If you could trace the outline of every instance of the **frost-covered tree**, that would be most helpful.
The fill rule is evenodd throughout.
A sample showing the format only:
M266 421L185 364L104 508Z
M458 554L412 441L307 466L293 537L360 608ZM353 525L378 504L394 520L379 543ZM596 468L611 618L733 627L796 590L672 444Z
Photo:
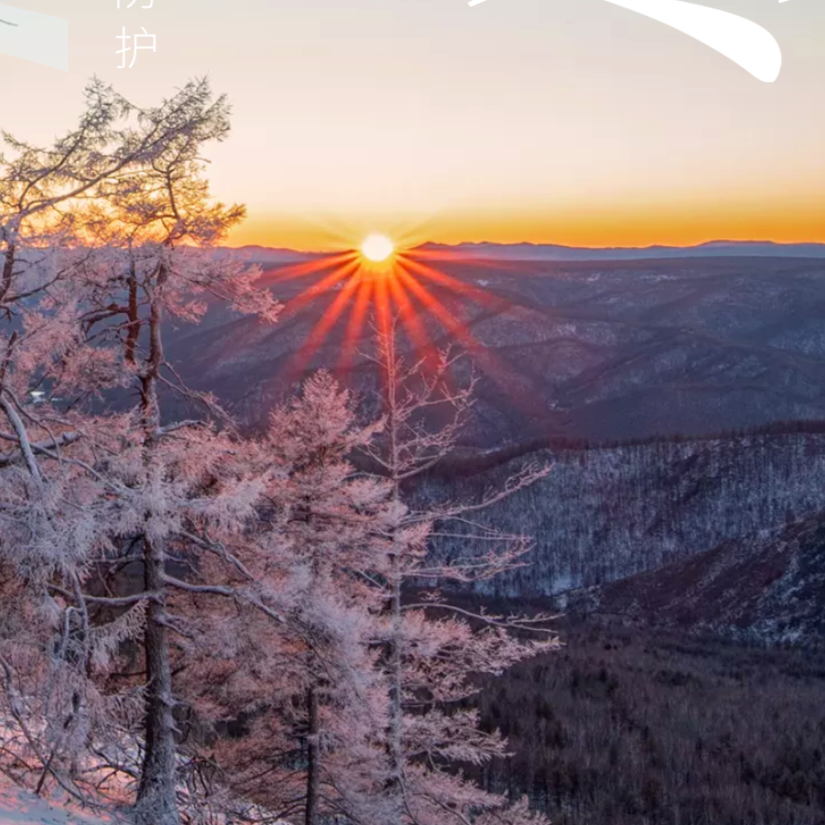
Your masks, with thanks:
M212 202L203 174L202 150L210 142L223 139L229 129L228 108L224 98L213 99L207 82L193 83L159 108L141 111L140 128L151 133L170 118L177 127L166 147L126 176L102 181L99 197L88 206L86 224L93 248L83 268L88 298L81 320L88 339L109 356L122 376L122 383L137 389L137 402L122 452L106 471L118 486L122 512L115 537L124 546L139 546L144 590L131 598L146 602L143 653L146 674L144 748L135 808L139 822L177 823L175 699L172 682L170 631L175 629L168 609L169 589L208 593L211 585L186 582L169 574L172 558L183 564L208 533L214 539L239 531L250 516L262 481L250 479L230 436L193 421L165 421L161 407L161 387L188 394L164 355L163 323L170 314L194 321L206 310L201 296L212 295L271 319L278 309L266 291L254 289L257 270L242 270L232 257L216 255L213 248L243 216L243 208ZM213 593L231 597L235 594L218 584Z
M248 736L210 744L210 750L236 794L256 800L278 815L312 823L349 809L347 766L362 760L383 705L375 666L373 617L380 609L380 594L372 583L387 561L382 534L389 517L387 481L363 476L347 458L373 438L381 422L365 426L357 424L351 398L326 372L309 378L295 400L273 411L267 432L252 444L269 479L255 530L250 535L249 565L268 604L277 609L280 623L253 618L253 637L217 654L232 677L230 681L201 678L216 662L215 651L193 668L190 677L204 686L200 703L214 719L247 719Z
M466 704L477 674L495 673L553 643L523 640L512 632L533 629L528 620L466 613L431 591L447 582L478 582L520 563L527 541L478 524L475 515L544 475L544 468L529 468L477 500L415 510L409 486L449 453L472 402L472 385L456 390L448 379L453 363L448 355L409 367L396 355L392 336L379 338L384 377L384 414L378 422L358 423L350 396L323 373L309 380L298 397L273 413L267 433L242 437L215 401L185 388L164 351L164 330L171 317L197 323L213 300L272 321L279 307L256 283L258 273L214 249L245 212L213 201L204 176L203 149L229 131L228 106L197 80L155 108L138 109L96 81L87 91L87 110L78 127L45 149L6 138L9 151L0 162L0 704L3 716L1 761L40 791L53 781L79 797L105 786L112 774L132 784L138 825L180 825L182 804L193 822L216 811L318 824L331 816L367 825L526 821L528 813L466 783L454 769L504 753L501 738L482 733ZM447 533L464 541L468 553L443 559L437 545ZM197 411L184 420L172 415L175 394ZM352 459L359 451L370 459L367 470Z
M384 652L379 662L387 693L387 726L378 736L387 756L387 770L380 796L379 820L390 823L466 823L482 812L502 822L537 821L522 807L509 808L502 798L487 794L465 781L456 770L462 763L478 765L505 753L505 742L497 735L479 731L477 713L462 706L479 689L472 679L479 674L497 674L513 664L556 646L555 636L541 629L549 617L508 617L469 613L441 597L437 588L454 583L470 583L490 578L518 564L529 546L526 536L506 534L480 522L477 516L493 504L542 478L548 471L546 467L528 466L476 501L450 502L418 512L410 500L410 484L450 454L473 401L473 379L461 388L451 375L457 361L447 352L407 365L396 351L395 329L377 333L378 364L383 376L384 427L380 438L369 443L364 450L392 487L392 521L386 534L388 563L382 587L385 606L378 629ZM468 552L451 559L438 558L437 542L440 535L460 536ZM542 635L525 640L514 633L530 630Z
M322 372L309 380L298 400L273 412L268 439L269 451L290 470L282 501L284 519L274 538L286 551L285 590L293 594L294 608L288 612L303 652L302 687L306 697L304 727L307 757L305 793L305 825L318 825L323 814L335 811L338 798L335 770L343 755L363 741L372 712L373 664L369 646L372 639L371 614L378 605L368 576L384 569L384 543L377 539L387 516L388 484L358 475L348 458L355 450L369 444L380 424L357 427L349 393L338 388L329 374Z
M72 402L123 378L111 354L90 340L81 322L93 299L86 273L98 251L87 220L91 210L111 210L110 192L126 187L179 149L182 135L189 135L204 122L208 90L204 84L191 84L156 110L140 111L97 80L86 89L86 109L77 126L48 146L36 146L3 133L5 150L0 160L0 564L9 576L8 587L20 599L3 601L30 619L19 634L9 630L20 626L9 611L3 616L3 651L7 701L30 750L38 752L43 777L57 777L62 753L87 742L79 731L91 731L91 673L117 638L122 641L138 627L141 608L112 622L110 632L104 631L105 618L95 626L91 606L123 607L119 602L84 594L82 585L93 561L112 550L107 527L118 519L116 488L99 466L121 450L118 434L128 432L131 421L115 416L98 419ZM102 733L104 726L97 716L94 728ZM51 728L64 730L54 737Z
M70 662L73 681L92 685L94 667L142 630L144 718L136 812L141 821L176 823L176 745L169 634L175 624L166 607L170 588L239 598L236 590L174 578L171 559L203 545L205 533L218 537L235 534L252 514L263 480L250 478L230 431L217 431L207 420L178 422L163 417L160 387L179 383L163 352L163 322L169 313L195 320L204 310L205 293L271 319L278 309L267 293L253 288L257 271L243 269L230 258L214 254L213 247L243 215L243 209L212 202L202 172L202 149L208 142L222 139L229 127L226 100L213 98L207 82L195 81L155 109L136 109L100 83L89 86L87 110L78 128L46 150L6 138L12 152L3 162L0 195L3 265L0 300L5 332L0 349L0 413L10 425L2 437L12 448L0 455L3 531L1 560L26 584L21 599L41 590L46 621L27 649L47 652L39 672ZM123 414L94 418L82 400L107 385L136 390L136 407ZM124 570L139 565L143 584L117 596L95 591L109 581L108 572ZM55 692L69 696L70 709L54 719L85 719L79 687ZM49 712L49 702L41 702L40 719L25 725L32 749L45 753L33 740ZM10 707L17 701L14 661L3 660ZM54 747L45 758L44 772L56 776ZM43 404L31 404L33 388Z

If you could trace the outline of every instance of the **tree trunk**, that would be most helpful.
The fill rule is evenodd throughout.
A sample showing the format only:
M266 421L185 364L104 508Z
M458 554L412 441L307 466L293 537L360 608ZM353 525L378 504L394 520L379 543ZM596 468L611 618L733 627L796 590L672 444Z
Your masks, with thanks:
M140 825L179 825L180 820L177 808L175 780L176 768L176 730L173 714L174 705L167 628L165 624L166 612L163 576L164 570L164 553L162 547L144 538L145 590L158 596L148 605L145 635L145 650L147 677L145 711L145 750L135 810Z
M389 786L389 794L393 802L393 825L400 825L401 819L404 764L403 745L402 741L404 712L402 698L403 665L401 644L403 628L401 597L401 582L400 567L401 561L397 551L391 559L392 566L393 586L391 609L392 613L392 637L389 654L389 728L388 745L390 765Z
M308 755L307 778L306 811L305 825L319 825L320 780L320 744L318 740L318 735L320 731L320 714L319 699L317 690L314 686L309 688L307 695L308 725Z
M173 713L174 706L166 610L165 549L163 543L153 541L144 533L144 591L153 595L147 610L145 637L145 652L147 677L145 709L145 749L136 804L138 825L180 825L176 801L176 729ZM157 382L163 360L161 336L161 312L157 297L149 292L151 303L149 327L150 349L144 374L141 378L141 405L145 464L151 472L156 435L160 422ZM159 278L159 290L165 279L163 272Z
M392 532L392 552L390 557L391 615L391 639L389 647L389 715L388 752L390 767L388 790L392 804L390 825L401 825L402 813L404 770L403 733L404 710L403 705L403 661L402 640L403 636L402 589L403 585L402 548L399 542L396 527ZM388 340L386 353L387 367L387 402L390 476L393 486L392 498L396 507L400 507L401 493L400 486L399 423L398 416L399 404L397 396L398 386L397 363L395 355L394 340Z
M6 248L3 256L4 260L3 264L2 277L0 280L0 304L11 288L13 278L16 248L15 244L9 242Z
M135 364L135 357L136 349L140 332L140 325L137 276L136 275L134 259L130 259L130 266L131 270L128 282L128 292L129 296L128 305L128 314L127 335L125 343L125 360L131 364Z

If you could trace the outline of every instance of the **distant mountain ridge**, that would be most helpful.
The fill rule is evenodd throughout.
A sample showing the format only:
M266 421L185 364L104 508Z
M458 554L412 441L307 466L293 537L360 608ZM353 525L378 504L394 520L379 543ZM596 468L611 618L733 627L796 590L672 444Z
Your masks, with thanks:
M323 253L306 252L285 248L254 245L248 245L240 247L222 247L217 251L220 256L235 255L255 263L270 265L297 263L321 257Z
M825 244L812 243L783 244L767 241L732 241L718 240L692 246L682 247L657 245L646 247L624 247L588 248L549 244L520 243L516 244L499 244L487 242L459 244L455 246L431 243L423 244L418 249L434 252L445 252L460 258L542 261L651 260L667 258L735 257L754 257L825 258Z
M428 242L415 247L416 251L446 254L458 260L486 259L532 261L596 261L645 260L714 257L777 257L825 259L825 243L778 243L770 241L738 241L716 240L696 245L683 247L660 245L645 247L606 247L592 248L530 243L503 244L490 242L447 244ZM294 250L286 248L248 245L236 248L224 247L220 252L239 254L253 262L270 265L296 263L319 258L331 253Z

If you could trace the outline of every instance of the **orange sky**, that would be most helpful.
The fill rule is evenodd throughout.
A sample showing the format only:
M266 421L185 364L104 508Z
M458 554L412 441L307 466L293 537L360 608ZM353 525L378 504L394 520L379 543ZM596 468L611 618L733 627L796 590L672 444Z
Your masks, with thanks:
M670 245L683 246L698 244L711 240L771 240L782 243L825 242L825 198L818 202L783 205L765 201L713 204L656 203L632 211L620 206L556 213L549 205L546 211L522 214L493 211L434 216L429 219L412 217L387 221L379 215L349 223L344 220L326 223L310 216L253 214L230 238L230 246L240 246L250 244L288 247L305 250L351 248L371 231L384 232L409 247L433 239L446 244L488 241L500 243L534 242L586 247Z
M825 241L825 4L819 0L703 0L707 4L746 16L770 29L782 47L785 62L778 82L766 85L704 46L658 23L599 0L491 0L471 9L464 0L201 0L195 6L182 0L156 0L149 11L96 1L26 0L31 10L70 18L70 72L64 73L0 55L0 72L26 71L5 89L0 125L23 138L46 141L78 118L84 82L95 73L139 104L152 105L190 77L206 74L233 104L233 134L210 151L208 173L215 193L222 201L247 203L249 218L229 241L311 249L352 247L371 231L382 231L406 242L525 241L594 246L696 243L712 239L771 239L779 241ZM142 26L159 38L157 54L140 54L134 70L118 70L116 35Z

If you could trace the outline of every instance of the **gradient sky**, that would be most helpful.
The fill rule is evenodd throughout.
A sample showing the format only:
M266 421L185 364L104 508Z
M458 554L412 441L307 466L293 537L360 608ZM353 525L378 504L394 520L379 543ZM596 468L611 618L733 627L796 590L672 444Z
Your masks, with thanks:
M216 90L228 93L234 108L232 137L211 152L210 176L216 196L248 204L249 218L231 242L312 248L351 245L372 228L411 240L551 242L594 246L698 243L713 238L825 240L825 3L821 0L705 0L719 8L742 14L769 28L784 49L784 69L776 84L764 84L697 42L652 21L599 0L491 0L471 10L464 0L153 0L153 9L117 9L117 0L15 0L9 4L70 19L70 71L66 73L0 55L0 74L4 79L0 126L22 137L44 141L73 122L81 109L83 82L95 73L139 104L151 105L193 76L208 74ZM131 33L143 26L158 37L158 54L139 53L135 68L118 70L117 36L125 24Z

